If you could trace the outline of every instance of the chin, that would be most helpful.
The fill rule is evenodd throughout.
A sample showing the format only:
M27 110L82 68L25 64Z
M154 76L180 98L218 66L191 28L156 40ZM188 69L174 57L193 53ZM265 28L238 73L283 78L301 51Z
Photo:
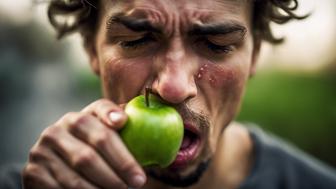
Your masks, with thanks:
M211 159L206 159L208 160L204 160L196 165L189 166L183 169L168 168L164 169L158 168L147 168L146 171L148 175L157 180L165 184L175 187L187 187L195 184L199 181L203 174L207 169L211 161Z

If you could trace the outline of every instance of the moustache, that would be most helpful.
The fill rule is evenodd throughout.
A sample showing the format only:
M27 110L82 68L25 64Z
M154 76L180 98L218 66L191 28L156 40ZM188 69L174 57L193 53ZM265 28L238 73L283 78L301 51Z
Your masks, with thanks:
M191 106L185 103L184 103L177 105L173 106L180 114L183 120L189 122L190 122L200 129L205 129L210 127L210 122L208 116L200 112L201 113L199 113L191 109L190 107Z
M160 99L163 102L175 108L180 114L184 122L186 121L189 122L193 123L199 129L209 128L210 126L210 122L208 116L202 113L198 113L198 112L192 110L189 105L185 102L178 104L172 104L168 102L161 98L161 97L157 92L153 91L151 87L147 86L145 89L146 93L145 92L146 96L150 93L153 95L154 95Z

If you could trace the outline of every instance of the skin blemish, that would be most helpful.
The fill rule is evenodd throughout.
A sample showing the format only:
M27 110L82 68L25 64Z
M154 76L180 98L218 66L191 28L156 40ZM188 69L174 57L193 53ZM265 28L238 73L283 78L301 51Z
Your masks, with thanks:
M201 80L201 79L208 82L212 88L221 88L234 85L235 81L234 83L236 77L235 76L234 70L230 67L225 67L221 65L217 65L212 63L210 64L205 64L199 68L199 70L197 74L197 79Z
M207 68L206 64L202 66L199 70L197 75L197 79L199 79L199 80L203 78L203 76L206 72L206 66Z
M209 72L208 78L210 85L214 88L219 88L227 86L231 86L235 84L236 76L235 78L234 70L231 68L224 68L218 65L210 65L212 66L208 68Z

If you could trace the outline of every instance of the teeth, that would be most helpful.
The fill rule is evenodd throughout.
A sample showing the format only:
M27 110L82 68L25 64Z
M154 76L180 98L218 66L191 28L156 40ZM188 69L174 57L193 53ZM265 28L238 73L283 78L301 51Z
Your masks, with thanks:
M188 145L189 147L192 141L190 136L189 135L185 135L182 142L181 149L184 149L188 147Z

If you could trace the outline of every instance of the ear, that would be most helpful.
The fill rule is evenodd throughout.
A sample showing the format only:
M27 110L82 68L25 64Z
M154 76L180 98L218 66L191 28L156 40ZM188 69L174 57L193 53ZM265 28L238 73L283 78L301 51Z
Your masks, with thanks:
M94 44L92 43L88 43L88 42L84 44L85 48L86 51L89 57L90 64L91 68L94 72L95 74L100 75L99 59L98 58L96 49Z
M254 76L256 72L257 62L259 57L261 46L261 40L259 39L255 39L254 42L252 55L251 64L249 75L249 77L253 77Z

